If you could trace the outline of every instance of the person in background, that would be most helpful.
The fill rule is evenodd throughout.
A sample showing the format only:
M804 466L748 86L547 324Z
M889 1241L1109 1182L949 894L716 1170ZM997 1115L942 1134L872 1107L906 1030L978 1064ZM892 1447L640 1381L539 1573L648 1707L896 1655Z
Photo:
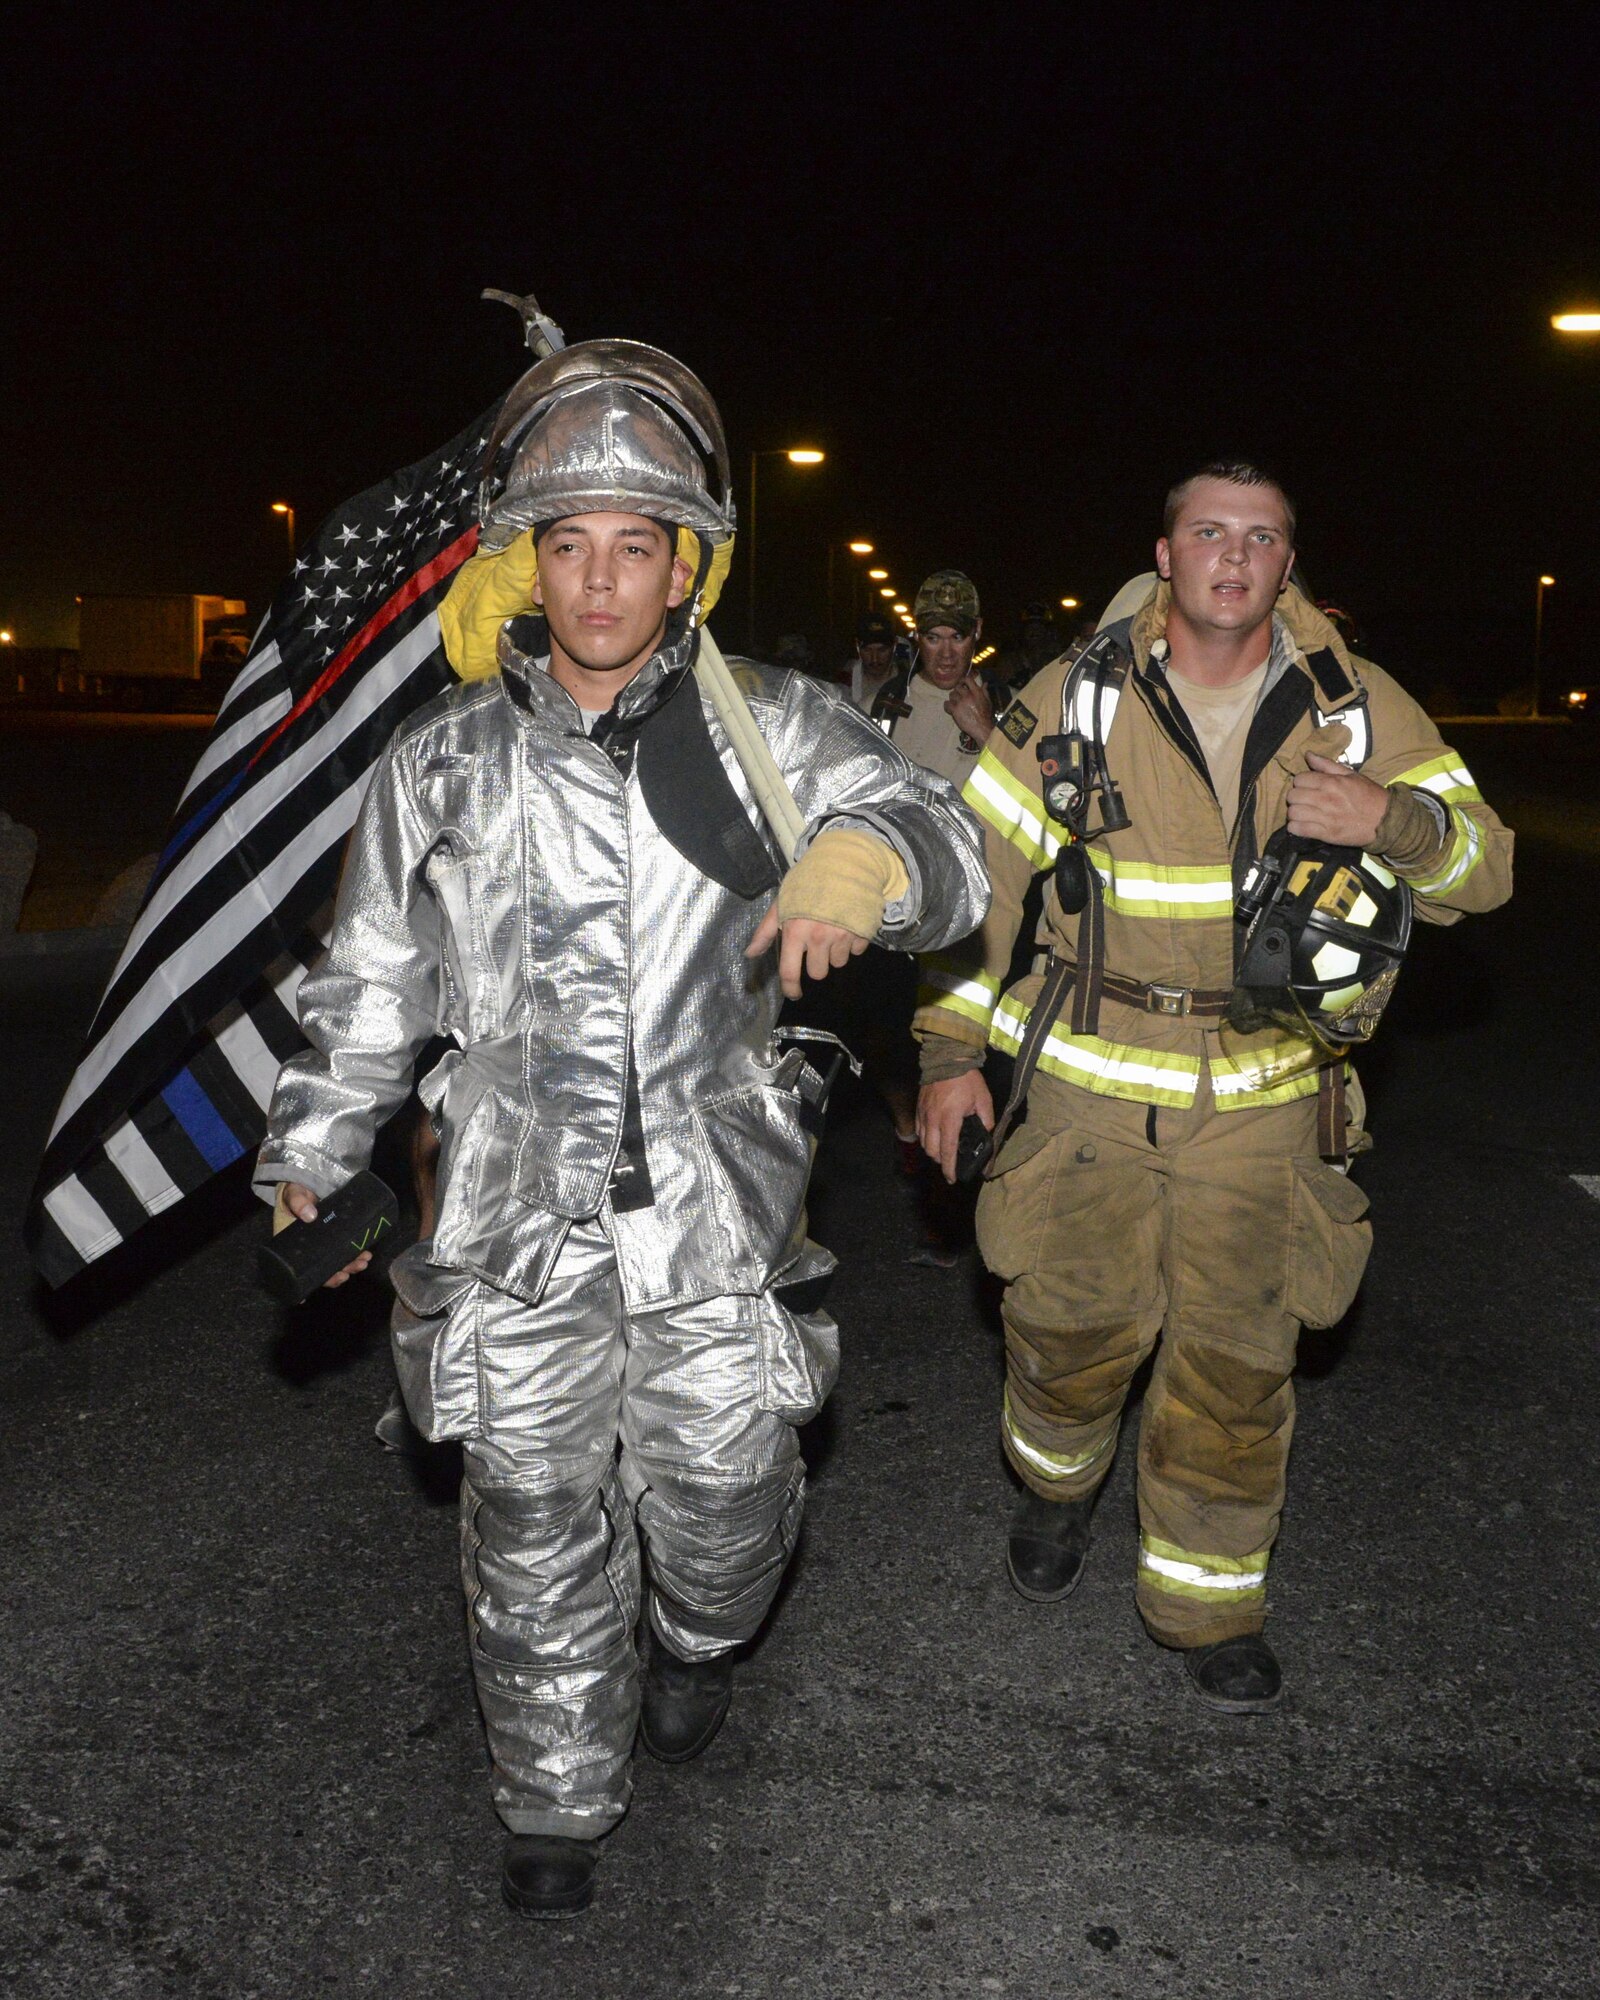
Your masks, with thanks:
M887 614L871 610L860 619L856 632L856 652L846 669L850 700L859 711L870 715L875 698L886 682L896 671L895 653L899 632Z
M921 584L912 607L918 646L912 663L884 683L870 710L873 719L912 760L961 788L1007 701L1001 683L986 669L973 667L983 625L977 586L963 573L954 569L935 572Z

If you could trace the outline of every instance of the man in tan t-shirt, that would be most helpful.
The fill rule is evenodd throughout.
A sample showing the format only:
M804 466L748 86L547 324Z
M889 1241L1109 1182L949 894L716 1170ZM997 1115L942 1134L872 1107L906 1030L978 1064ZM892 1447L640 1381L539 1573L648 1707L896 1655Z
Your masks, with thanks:
M1237 816L1242 765L1247 736L1272 663L1269 659L1240 679L1220 686L1198 681L1169 662L1166 676L1199 741L1225 825L1231 830Z
M981 606L975 584L960 570L940 570L924 580L912 605L917 635L917 657L908 672L885 683L871 709L872 717L915 762L945 777L960 790L995 724L999 691L988 675L972 665L982 632Z
M918 650L912 665L883 684L870 708L871 717L914 762L949 780L960 791L1006 702L998 679L973 663L982 635L981 605L975 583L961 571L948 569L935 572L922 583L912 603ZM918 1000L914 961L870 953L856 979L862 994L858 1035L867 1066L894 1124L897 1165L907 1180L920 1184L929 1198L927 1259L942 1266L956 1261L950 1245L968 1235L968 1201L954 1223L939 1187L929 1187L916 1130L917 1064L909 1025Z

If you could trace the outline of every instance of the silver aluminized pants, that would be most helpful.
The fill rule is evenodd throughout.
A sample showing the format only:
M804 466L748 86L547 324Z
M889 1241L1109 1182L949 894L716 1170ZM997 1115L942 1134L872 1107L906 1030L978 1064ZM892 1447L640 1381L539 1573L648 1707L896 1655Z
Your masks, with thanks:
M648 1554L654 1627L680 1657L710 1658L753 1636L770 1605L799 1529L804 1483L794 1427L821 1406L837 1367L837 1332L825 1314L793 1315L771 1297L729 1296L639 1313L628 1311L606 1229L597 1221L574 1225L536 1307L474 1279L432 1327L402 1305L396 1310L396 1358L414 1418L427 1435L461 1434L437 1409L441 1346L474 1363L476 1420L463 1440L462 1564L471 1655L492 1758L494 1805L512 1832L598 1837L626 1811L639 1697L634 1635L640 1604L639 1524Z

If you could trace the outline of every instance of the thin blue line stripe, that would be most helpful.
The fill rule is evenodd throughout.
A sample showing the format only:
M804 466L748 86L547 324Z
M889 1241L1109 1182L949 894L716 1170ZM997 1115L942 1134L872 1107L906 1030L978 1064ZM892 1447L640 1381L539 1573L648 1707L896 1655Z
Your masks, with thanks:
M188 1069L183 1069L162 1089L161 1096L212 1171L220 1171L242 1155L246 1148L226 1123L206 1093Z

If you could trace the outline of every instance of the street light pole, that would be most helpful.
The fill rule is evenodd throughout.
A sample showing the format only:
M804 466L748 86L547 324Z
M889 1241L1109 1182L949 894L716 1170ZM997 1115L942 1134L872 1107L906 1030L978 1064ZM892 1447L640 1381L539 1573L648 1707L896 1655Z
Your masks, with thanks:
M828 546L827 571L827 640L830 659L834 658L837 638L835 611L836 606L835 573L836 556L839 544L830 539ZM874 544L857 538L844 545L850 554L857 556L869 556L874 553ZM853 628L856 616L856 591L854 575L852 571L847 623Z
M287 532L289 551L292 559L296 551L295 510L291 504L283 502L272 503L271 511L284 518Z
M1534 669L1531 718L1535 719L1539 716L1542 672L1542 641L1543 599L1546 589L1554 585L1555 579L1551 576L1542 574L1536 582L1536 597L1534 651Z
M750 457L750 500L747 532L749 549L747 642L749 652L754 656L756 628L756 539L758 464L762 457L783 457L796 466L811 466L823 463L825 455L822 451L810 448L782 448L768 451L752 451Z

